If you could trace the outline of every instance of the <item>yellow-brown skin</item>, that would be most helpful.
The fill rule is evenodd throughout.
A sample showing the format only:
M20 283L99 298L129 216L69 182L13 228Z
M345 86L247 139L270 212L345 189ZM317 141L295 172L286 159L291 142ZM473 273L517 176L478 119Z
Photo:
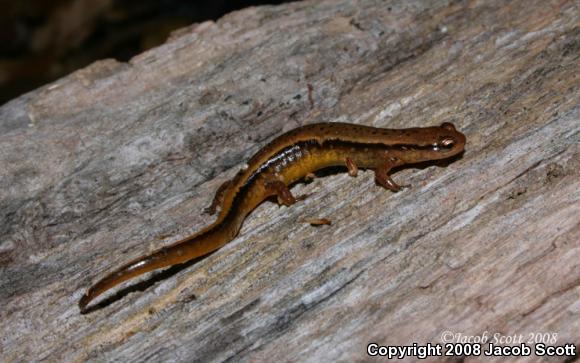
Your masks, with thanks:
M233 239L237 235L246 216L268 197L277 196L280 204L292 205L296 200L287 187L320 169L333 166L347 166L350 175L355 176L359 167L375 170L376 183L395 192L402 189L387 175L392 168L402 165L449 158L463 152L466 139L451 123L445 123L438 127L398 129L385 129L346 123L319 123L296 128L276 138L253 156L243 170L219 188L209 211L212 215L220 204L220 212L215 222L197 233L153 253L130 262L100 280L85 293L79 302L80 311L84 313L89 302L102 293L127 280L150 271L183 263L215 251Z

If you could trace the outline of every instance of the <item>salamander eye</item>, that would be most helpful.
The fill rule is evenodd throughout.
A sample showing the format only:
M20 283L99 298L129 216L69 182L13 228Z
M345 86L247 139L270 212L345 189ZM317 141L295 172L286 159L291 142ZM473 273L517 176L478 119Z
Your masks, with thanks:
M441 148L447 149L451 149L455 144L455 140L452 138L447 137L442 139L439 144Z
M451 149L455 146L456 142L454 138L447 136L445 136L440 138L437 142L433 143L433 150L435 151L444 150L446 151Z

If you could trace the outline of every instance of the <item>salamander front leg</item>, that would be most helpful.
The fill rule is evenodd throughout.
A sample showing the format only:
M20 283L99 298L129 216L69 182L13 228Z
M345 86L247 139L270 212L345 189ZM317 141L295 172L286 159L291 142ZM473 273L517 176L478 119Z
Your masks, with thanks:
M386 163L375 169L375 179L378 184L385 188L390 190L394 192L398 192L403 188L409 187L409 185L399 185L390 177L388 173L392 169L393 165L390 163Z
M213 200L210 206L204 209L204 212L209 214L212 215L217 211L217 207L222 204L224 196L226 189L230 186L231 182L232 181L228 180L223 183L217 190Z
M274 181L269 181L264 184L267 189L269 193L270 192L277 196L279 204L283 204L289 206L296 203L297 199L293 196L291 192L285 184L281 181L277 180L272 180Z

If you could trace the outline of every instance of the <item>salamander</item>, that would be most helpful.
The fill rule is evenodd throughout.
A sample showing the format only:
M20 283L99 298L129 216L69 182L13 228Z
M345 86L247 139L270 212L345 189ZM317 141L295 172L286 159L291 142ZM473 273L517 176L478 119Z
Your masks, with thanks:
M125 281L151 271L183 263L215 251L236 237L247 215L266 199L276 196L278 203L289 206L298 201L289 189L290 185L312 175L316 170L336 166L346 166L349 175L356 176L359 168L374 170L376 183L394 193L403 188L392 180L389 173L393 168L404 165L450 158L464 151L466 137L449 122L436 127L389 129L343 123L318 123L303 126L289 131L276 138L256 153L234 177L219 187L212 202L207 211L212 215L219 209L219 214L213 223L196 233L152 253L129 262L104 277L86 291L79 302L80 312L85 312L88 304L97 296Z

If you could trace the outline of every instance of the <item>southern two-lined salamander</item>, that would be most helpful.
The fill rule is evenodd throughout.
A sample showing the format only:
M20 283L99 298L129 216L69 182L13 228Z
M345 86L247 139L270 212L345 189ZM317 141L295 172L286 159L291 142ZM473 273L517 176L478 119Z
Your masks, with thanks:
M296 201L288 186L322 168L346 165L350 176L356 176L359 167L374 170L376 182L385 188L395 192L402 188L388 176L391 169L402 165L449 158L464 151L466 139L450 122L437 127L397 129L386 129L346 123L319 123L299 127L276 138L256 153L249 161L246 167L231 180L223 184L218 190L208 211L213 215L220 205L220 212L215 222L197 233L146 256L141 257L128 263L102 278L85 293L78 303L82 313L94 298L117 285L127 280L150 271L180 264L205 255L220 248L236 237L246 216L268 197L276 196L280 204L293 205Z

